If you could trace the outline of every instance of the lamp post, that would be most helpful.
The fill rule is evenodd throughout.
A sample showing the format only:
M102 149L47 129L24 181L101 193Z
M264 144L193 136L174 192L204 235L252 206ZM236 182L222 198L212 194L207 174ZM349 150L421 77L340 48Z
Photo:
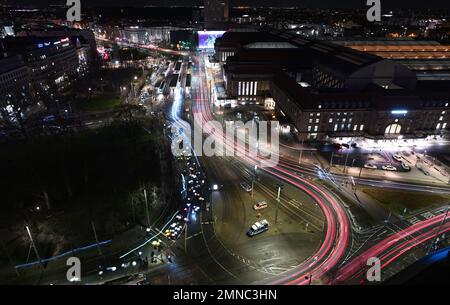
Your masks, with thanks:
M99 255L103 255L102 254L99 242L97 235L97 234L94 222L92 221L91 220L91 224L93 231L96 243L97 243L97 247L99 254Z
M146 213L147 223L147 227L150 228L150 219L149 215L148 206L147 193L145 187L144 189L144 197L145 203Z
M450 210L450 207L448 207L444 217L441 222L436 232L436 237L431 240L430 245L427 251L427 256L432 250L432 248L438 238L439 234L439 232L444 224L446 220Z
M350 145L347 151L346 157L345 160L344 168L343 172L345 173L346 172L347 164L348 159L350 150L352 146L351 145L353 140L353 136L350 141Z
M26 230L31 243L32 248L33 248L37 258L39 262L40 264L41 262L41 258L38 251L33 239L32 234L31 236L31 232L28 225L26 225Z
M333 165L334 152L332 152L330 160L330 172Z
M302 161L303 150L304 138L302 138L301 146L300 149L299 164L300 165Z
M278 191L277 194L277 203L275 213L275 224L277 224L278 220L278 213L280 202L281 188L282 190L283 186L282 184L277 184Z
M356 191L360 181L363 168L364 167L360 167L360 170L358 178L355 185L355 193Z

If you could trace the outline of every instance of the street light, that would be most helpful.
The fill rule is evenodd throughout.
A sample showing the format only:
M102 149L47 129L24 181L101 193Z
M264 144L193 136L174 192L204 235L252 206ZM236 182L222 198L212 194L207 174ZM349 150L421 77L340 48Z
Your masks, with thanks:
M28 234L29 240L30 238L31 245L35 252L37 258L40 263L41 263L41 258L35 244L31 234L31 232L28 225L26 226L26 230Z
M450 207L448 207L446 212L438 228L437 229L435 238L432 239L430 243L430 245L427 251L427 255L431 252L434 244L436 244L436 240L437 242L439 237L439 233L447 218L450 211Z
M300 149L299 164L300 165L302 161L303 149L304 139L302 136L302 140Z
M281 184L277 184L278 191L277 196L277 204L275 214L275 224L277 224L278 218L278 212L280 203L280 199L281 189L282 189L285 187Z

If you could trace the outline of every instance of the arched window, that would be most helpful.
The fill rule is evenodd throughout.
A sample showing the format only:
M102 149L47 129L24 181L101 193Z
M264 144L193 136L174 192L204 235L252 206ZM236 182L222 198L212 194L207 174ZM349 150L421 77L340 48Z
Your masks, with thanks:
M385 130L385 134L400 134L401 132L401 125L397 124L391 124L387 126Z

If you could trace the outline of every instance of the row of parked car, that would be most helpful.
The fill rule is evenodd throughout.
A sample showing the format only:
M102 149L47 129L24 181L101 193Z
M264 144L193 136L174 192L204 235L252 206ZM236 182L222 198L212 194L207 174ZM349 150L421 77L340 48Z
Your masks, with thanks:
M401 163L401 167L406 171L407 171L411 170L410 166L406 164L403 160L402 156L398 154L395 154L392 156L393 160L394 160ZM390 164L386 164L381 166L381 169L388 171L398 171L398 168ZM369 169L378 169L378 166L374 164L370 163L366 163L364 166L364 168Z

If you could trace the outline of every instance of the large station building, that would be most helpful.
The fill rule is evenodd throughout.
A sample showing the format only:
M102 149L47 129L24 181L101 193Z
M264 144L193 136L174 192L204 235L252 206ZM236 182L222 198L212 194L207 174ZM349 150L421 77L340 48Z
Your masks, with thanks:
M412 139L432 137L446 137L448 130L450 103L450 72L444 65L450 55L450 47L430 43L440 52L429 51L428 47L413 50L420 55L400 57L404 47L400 45L392 47L389 52L378 46L384 42L378 42L377 46L368 50L358 43L321 41L306 39L298 35L270 29L255 31L229 31L216 41L214 60L223 66L226 93L228 99L234 99L241 103L265 103L269 100L274 102L278 113L289 118L295 126L300 137L306 140L327 140L331 138L363 137L375 140L386 139ZM440 60L443 65L436 68ZM428 58L435 55L440 58Z

